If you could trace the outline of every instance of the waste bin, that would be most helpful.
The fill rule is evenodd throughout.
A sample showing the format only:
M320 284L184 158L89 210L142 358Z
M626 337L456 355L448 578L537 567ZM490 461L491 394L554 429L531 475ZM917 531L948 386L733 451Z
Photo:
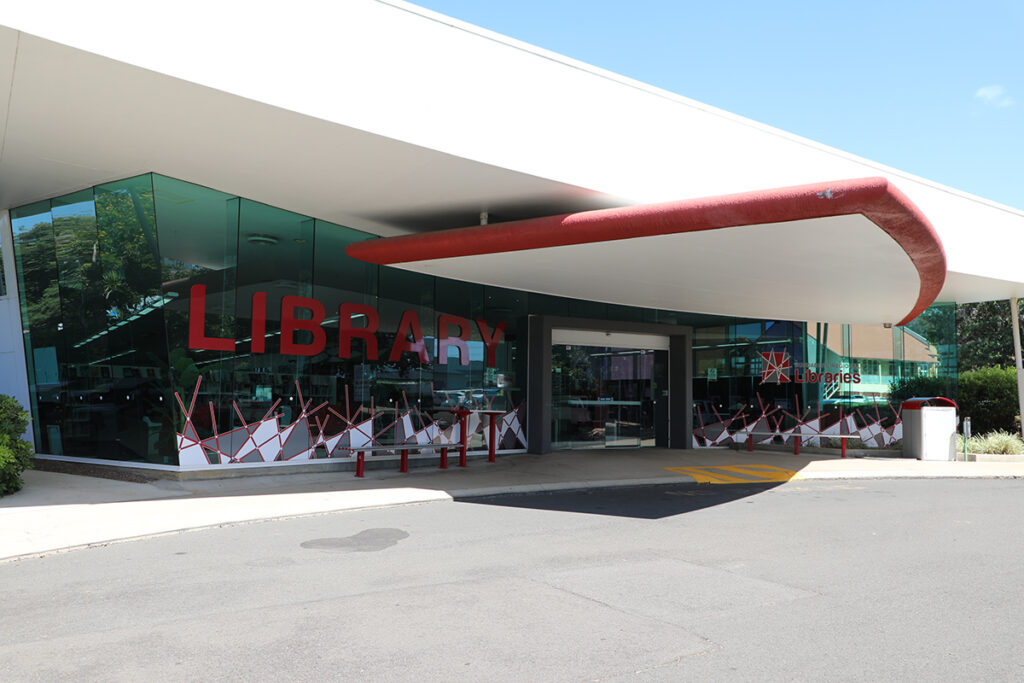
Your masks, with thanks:
M948 461L956 459L957 404L950 399L941 397L909 398L901 404L903 439L903 457L925 460L935 460Z

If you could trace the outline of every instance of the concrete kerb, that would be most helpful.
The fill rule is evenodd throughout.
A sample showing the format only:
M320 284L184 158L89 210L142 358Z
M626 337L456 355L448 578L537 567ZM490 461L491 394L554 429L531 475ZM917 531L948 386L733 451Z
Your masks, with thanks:
M271 476L287 474L308 474L334 472L354 472L356 468L356 458L333 458L300 463L242 463L220 468L179 468L171 466L160 466L122 465L113 461L43 455L36 455L35 467L40 470L95 477L102 477L139 483L158 480L186 481ZM376 455L365 459L365 471L398 470L400 455ZM438 467L439 454L409 454L409 469L424 470ZM487 461L487 451L467 451L467 462ZM458 447L449 450L449 468L458 462ZM524 451L513 451L502 455L516 454Z

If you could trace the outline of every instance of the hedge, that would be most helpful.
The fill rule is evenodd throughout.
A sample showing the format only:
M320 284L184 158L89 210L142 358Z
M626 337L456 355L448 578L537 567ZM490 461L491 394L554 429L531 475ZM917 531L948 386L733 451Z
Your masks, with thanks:
M32 446L21 437L29 423L29 415L13 397L6 395L0 395L0 496L16 492L22 488L23 484L21 477L23 471L32 467L34 455Z
M988 367L961 373L959 377L959 401L961 417L970 417L972 422L972 432L980 434L996 431L1016 432L1018 428L1015 423L1018 412L1018 401L1015 368Z

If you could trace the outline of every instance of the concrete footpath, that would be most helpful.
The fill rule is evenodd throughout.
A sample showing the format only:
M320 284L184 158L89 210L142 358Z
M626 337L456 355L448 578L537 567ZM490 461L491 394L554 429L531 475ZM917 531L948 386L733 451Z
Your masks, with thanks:
M641 449L637 450L601 450L501 456L496 464L472 459L468 468L458 468L455 460L446 471L424 466L404 475L392 470L368 470L364 479L355 478L352 472L298 473L181 481L163 479L140 483L43 471L26 471L24 490L0 499L0 561L180 531L261 520L369 508L453 500L481 495L668 483L703 485L819 479L1024 477L1024 462L934 462L874 457L841 459L835 456L767 451Z

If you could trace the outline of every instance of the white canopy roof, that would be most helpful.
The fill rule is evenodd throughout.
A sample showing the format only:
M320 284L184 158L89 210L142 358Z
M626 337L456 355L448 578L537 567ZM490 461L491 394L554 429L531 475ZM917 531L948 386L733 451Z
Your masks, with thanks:
M930 221L945 250L947 273L938 301L964 301L1024 296L1024 274L1016 256L1024 250L1024 213L953 190L400 2L201 3L190 0L172 3L9 3L0 9L0 207L11 207L151 170L385 236L474 224L483 210L494 220L520 219L634 204L690 199L879 175L903 192ZM677 281L646 280L635 289L641 295L673 287L675 308L804 320L827 306L835 320L888 323L904 307L887 304L917 295L917 282L889 258L902 258L850 223L826 240L792 236L792 263L836 265L804 282L792 269L764 263L763 245L724 231L698 248L720 256L698 260L710 278L734 270L740 277L714 277L716 296L705 300ZM533 291L613 301L565 268L528 275ZM792 297L788 306L750 306L762 289L816 286L815 297ZM679 245L651 243L619 254L642 268ZM844 290L860 283L863 303L835 305ZM487 281L484 272L453 274Z

